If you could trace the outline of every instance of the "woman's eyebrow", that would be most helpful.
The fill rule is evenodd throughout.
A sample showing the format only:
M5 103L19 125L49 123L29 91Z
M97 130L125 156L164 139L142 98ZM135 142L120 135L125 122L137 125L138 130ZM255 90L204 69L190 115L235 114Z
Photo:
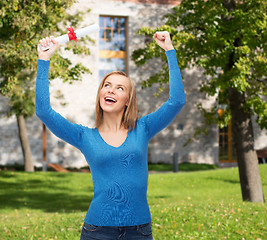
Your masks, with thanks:
M127 90L127 87L125 85L121 84L117 84L117 86L126 88Z
M124 87L126 89L128 88L124 85L122 84L114 84L119 87ZM107 81L106 80L104 84L108 84L113 85L111 82Z

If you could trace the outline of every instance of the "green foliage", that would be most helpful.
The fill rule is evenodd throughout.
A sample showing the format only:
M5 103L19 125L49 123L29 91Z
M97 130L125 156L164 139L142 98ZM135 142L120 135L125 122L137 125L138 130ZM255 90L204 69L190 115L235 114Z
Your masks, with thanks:
M248 202L242 202L237 168L224 169L186 173L176 173L153 174L149 175L148 200L152 215L153 234L155 239L169 240L174 239L229 239L266 239L267 235L266 220L266 204L252 204ZM0 208L0 223L1 227L0 235L1 239L79 239L82 225L89 204L93 196L93 186L90 174L78 173L44 173L40 172L32 173L1 171ZM267 165L260 165L264 195L267 195Z
M220 91L220 99L216 101L226 105L226 115L218 117L217 112L217 107L204 110L200 107L201 111L206 114L206 122L211 123L217 123L221 127L227 125L230 118L230 114L228 96L228 88L236 88L240 93L244 93L246 98L245 105L242 107L251 114L257 116L257 121L262 128L267 128L267 107L266 98L267 94L266 85L267 59L266 55L267 45L267 3L263 0L233 1L225 1L219 0L209 1L183 0L178 6L173 8L170 13L164 16L165 21L165 25L156 29L144 28L138 31L138 34L151 37L155 31L166 30L170 32L174 46L177 52L177 56L180 68L184 69L188 67L196 66L202 68L207 78L202 80L200 85L201 91L206 93L210 96L218 96ZM166 61L164 57L161 49L155 47L155 42L149 42L145 48L134 51L132 58L138 66L145 64L149 59L161 57L161 60ZM167 67L144 81L144 86L150 86L156 82L163 83L162 78L166 75ZM232 2L234 5L231 10L227 2ZM199 128L199 133L203 131Z
M85 12L78 12L74 15L67 14L67 9L71 7L76 0L63 0L59 1L55 0L29 1L16 0L10 1L3 0L0 5L0 75L1 79L0 86L0 93L8 98L10 107L8 115L14 114L18 115L22 114L25 117L31 116L34 112L34 81L36 72L37 50L38 41L44 37L51 35L57 36L68 33L67 26L71 25L75 28L82 19ZM81 79L82 74L90 71L80 63L73 66L70 60L62 57L59 53L56 53L51 62L50 73L50 80L59 77L65 82L72 82ZM90 51L82 43L88 40L92 42L92 39L85 38L77 43L69 43L65 50L69 51L74 54L90 55Z

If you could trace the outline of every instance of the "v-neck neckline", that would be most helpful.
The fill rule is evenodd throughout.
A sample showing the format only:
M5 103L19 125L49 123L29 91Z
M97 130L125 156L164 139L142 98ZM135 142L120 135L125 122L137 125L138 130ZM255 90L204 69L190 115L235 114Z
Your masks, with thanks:
M98 129L96 127L95 129L97 133L97 134L102 141L103 142L108 146L116 149L120 148L125 145L126 142L129 136L129 132L128 130L127 135L125 139L122 144L117 147L110 144L106 142L102 136L101 135Z

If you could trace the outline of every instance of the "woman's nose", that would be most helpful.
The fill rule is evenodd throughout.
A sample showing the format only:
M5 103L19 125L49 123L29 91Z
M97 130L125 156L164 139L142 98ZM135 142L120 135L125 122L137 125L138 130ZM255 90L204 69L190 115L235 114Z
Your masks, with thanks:
M108 92L114 94L114 89L113 88L109 88Z

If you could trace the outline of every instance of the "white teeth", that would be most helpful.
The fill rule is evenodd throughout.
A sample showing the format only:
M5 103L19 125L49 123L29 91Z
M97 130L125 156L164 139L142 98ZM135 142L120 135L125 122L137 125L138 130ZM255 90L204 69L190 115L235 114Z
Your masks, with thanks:
M105 100L107 101L111 101L115 103L116 101L116 100L112 98L106 97Z

